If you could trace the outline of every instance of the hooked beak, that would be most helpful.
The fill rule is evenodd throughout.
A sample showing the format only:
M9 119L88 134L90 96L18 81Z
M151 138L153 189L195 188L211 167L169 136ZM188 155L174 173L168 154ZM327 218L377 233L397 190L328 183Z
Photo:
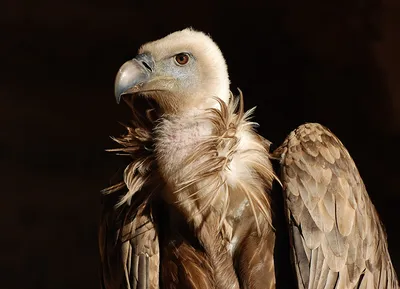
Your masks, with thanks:
M150 54L147 53L139 54L139 55L133 59L126 62L121 66L117 74L115 81L115 95L117 103L119 104L122 96L128 94L139 92L141 87L150 80L152 75L154 71L154 61Z

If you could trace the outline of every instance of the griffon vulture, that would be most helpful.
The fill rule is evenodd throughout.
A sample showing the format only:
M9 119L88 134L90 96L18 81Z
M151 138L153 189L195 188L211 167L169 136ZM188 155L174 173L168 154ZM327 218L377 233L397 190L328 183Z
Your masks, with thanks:
M123 182L106 189L100 231L101 271L103 288L111 289L122 288L219 288L276 288L274 251L276 230L273 225L270 195L273 182L282 187L291 248L292 271L284 274L296 276L298 288L398 288L398 282L388 251L385 232L353 161L348 152L335 135L322 125L311 123L302 125L290 133L282 145L270 154L270 142L254 132L254 123L249 120L254 110L244 111L242 94L237 98L231 94L227 67L221 51L209 36L190 28L170 34L159 40L143 45L134 59L128 61L120 68L115 81L115 94L118 103L122 97L133 109L133 122L125 127L128 133L114 140L122 147L113 150L132 156L132 162L125 168ZM272 159L278 163L278 173L273 169Z

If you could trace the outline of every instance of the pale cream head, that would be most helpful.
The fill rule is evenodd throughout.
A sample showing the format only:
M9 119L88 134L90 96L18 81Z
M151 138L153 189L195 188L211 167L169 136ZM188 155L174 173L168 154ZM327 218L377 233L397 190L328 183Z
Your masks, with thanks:
M124 64L117 75L116 84L116 96L124 94L138 94L153 98L161 107L165 113L180 113L194 109L203 109L213 107L218 107L213 97L218 97L227 103L230 96L229 84L230 85L226 62L220 50L210 37L201 32L190 29L185 29L173 33L161 39L143 45L139 50L139 55L131 61Z

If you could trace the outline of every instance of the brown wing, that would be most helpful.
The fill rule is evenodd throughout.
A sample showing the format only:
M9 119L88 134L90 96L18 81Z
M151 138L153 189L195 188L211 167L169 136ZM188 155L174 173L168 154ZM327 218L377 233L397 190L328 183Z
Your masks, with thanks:
M398 281L388 251L386 234L378 215L368 195L362 180L354 163L348 152L339 139L326 128L318 124L309 123L299 127L289 135L285 141L273 154L281 159L281 175L290 227L294 261L298 280L298 288L398 288Z
M104 205L104 209L100 226L99 237L101 264L102 288L107 289L159 289L159 244L157 230L152 214L152 204L146 201L140 202L137 206L134 204L129 205L125 204L118 208L115 208L116 201L106 200ZM105 197L113 198L112 194Z

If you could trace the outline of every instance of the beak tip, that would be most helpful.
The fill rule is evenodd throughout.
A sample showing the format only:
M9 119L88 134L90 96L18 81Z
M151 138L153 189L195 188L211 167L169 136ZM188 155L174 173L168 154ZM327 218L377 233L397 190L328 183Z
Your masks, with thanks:
M122 96L122 93L118 90L116 89L114 93L116 102L118 103L116 104L119 104Z
M134 91L138 90L141 85L149 80L152 71L149 71L149 67L154 67L154 62L151 56L141 54L135 58L124 63L120 68L116 76L115 80L114 89L114 93L116 100L117 104L119 104L124 94L129 94Z

